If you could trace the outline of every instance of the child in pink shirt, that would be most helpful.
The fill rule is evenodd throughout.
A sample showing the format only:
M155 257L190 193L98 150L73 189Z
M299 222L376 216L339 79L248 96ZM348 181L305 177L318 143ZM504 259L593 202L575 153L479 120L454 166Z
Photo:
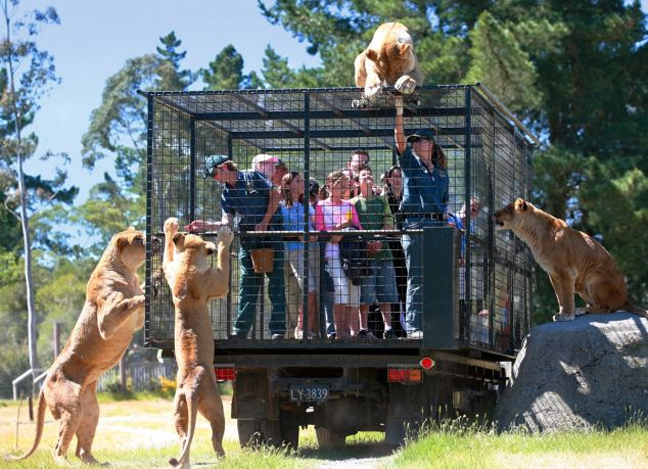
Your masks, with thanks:
M335 285L335 303L333 309L336 339L342 339L357 335L359 328L358 312L360 291L359 286L353 284L345 275L342 268L338 243L342 240L342 235L331 236L331 241L326 244L325 257ZM352 227L362 229L355 207L350 203L342 199L349 183L348 178L341 170L328 174L326 181L329 197L320 201L316 207L315 215L316 227L317 231L337 231Z

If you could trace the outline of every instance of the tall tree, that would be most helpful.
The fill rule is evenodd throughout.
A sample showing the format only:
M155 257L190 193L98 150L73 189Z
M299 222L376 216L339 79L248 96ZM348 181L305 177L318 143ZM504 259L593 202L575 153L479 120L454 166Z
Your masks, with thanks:
M26 11L18 20L20 2L16 0L1 0L0 7L4 20L4 31L3 46L0 50L0 61L2 65L0 84L3 88L0 112L3 144L1 150L5 176L16 181L15 193L3 195L5 209L15 213L20 222L23 244L24 270L26 290L25 298L28 316L28 339L30 368L39 369L36 340L37 315L35 310L32 247L32 233L30 227L30 218L33 214L34 205L43 201L64 200L70 201L76 193L76 189L63 190L67 173L60 169L54 180L46 181L37 176L32 178L24 172L24 162L36 152L38 140L34 134L25 134L25 129L32 121L39 108L39 100L59 80L56 76L53 57L37 46L35 39L43 25L60 23L55 9Z
M244 62L243 58L233 45L229 44L221 50L209 64L207 68L200 69L199 73L205 85L205 90L210 90L258 88L262 88L263 84L258 75L254 71L247 75L243 73L244 66Z
M178 49L181 45L181 40L178 40L173 30L169 34L159 39L163 47L158 46L156 50L159 56L173 65L173 71L168 77L164 77L163 81L167 83L175 90L184 90L195 81L196 74L187 69L180 70L180 62L185 59L187 52L185 51L179 52Z
M544 145L536 154L534 195L543 208L597 237L618 259L637 298L648 301L648 268L627 254L627 240L643 239L644 207L648 206L648 195L645 190L648 171L648 133L642 130L648 126L648 47L645 16L638 1L610 0L596 2L579 0L421 0L406 2L395 0L338 0L327 2L308 0L258 1L259 8L271 23L281 25L306 44L308 53L319 54L323 66L310 72L321 80L318 86L351 85L353 57L365 47L376 27L382 22L398 20L407 25L413 36L426 84L484 82L515 110L519 117L542 138ZM555 299L547 295L543 277L538 286L536 309L546 312L555 307ZM280 68L281 74L268 75L276 87L282 79L294 80L289 72Z
M115 160L115 174L104 174L104 180L92 188L89 199L76 210L75 220L84 225L92 235L98 236L101 242L97 246L105 246L112 235L130 225L143 227L145 212L145 173L147 112L145 99L137 94L137 90L158 90L183 91L193 82L194 74L180 68L180 62L186 55L178 50L181 44L173 32L159 39L163 46L157 48L157 54L149 54L127 60L124 67L107 80L100 106L92 112L90 126L82 138L83 150L83 163L86 168L93 169L98 161L109 157ZM96 256L102 249L98 247Z

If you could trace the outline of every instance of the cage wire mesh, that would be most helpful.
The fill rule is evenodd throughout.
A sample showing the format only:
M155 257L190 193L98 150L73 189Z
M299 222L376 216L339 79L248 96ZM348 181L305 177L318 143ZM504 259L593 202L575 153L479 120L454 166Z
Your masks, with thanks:
M175 321L171 296L161 269L162 254L153 241L163 239L162 227L167 217L177 217L182 227L194 220L220 221L223 216L222 197L234 220L235 240L231 246L230 287L227 297L210 302L209 308L214 336L225 348L230 341L282 339L300 346L334 344L332 339L376 344L403 342L408 277L422 274L408 271L402 245L403 235L421 236L421 230L408 231L396 197L383 178L398 175L398 156L394 149L394 106L392 94L385 93L368 109L351 108L360 90L347 89L148 93L149 125L147 232L148 236L146 341L149 346L172 348ZM518 197L530 196L532 144L475 86L440 86L421 89L405 103L405 135L422 128L433 129L447 157L449 184L448 212L462 227L455 271L439 273L457 276L459 286L456 316L456 348L477 348L507 353L518 347L530 324L531 292L531 265L529 252L505 232L495 232L491 213ZM348 279L342 266L338 242L329 232L363 220L363 231L345 232L345 241L356 235L363 242L345 244L369 251L361 280ZM227 155L238 168L237 181L231 188L203 175L209 155ZM280 208L263 231L256 230L274 190L279 195L282 182L276 175L288 169ZM313 181L330 192L335 178L344 180L347 201L339 207L324 201L329 194L316 192ZM255 273L251 257L257 248L272 252L271 273ZM349 168L351 156L359 150L366 152L374 188L369 190L368 175ZM268 164L255 167L266 171L266 180L253 170L253 157L271 154ZM198 232L205 240L218 241L215 228ZM436 313L416 304L425 317ZM303 193L302 206L293 194Z

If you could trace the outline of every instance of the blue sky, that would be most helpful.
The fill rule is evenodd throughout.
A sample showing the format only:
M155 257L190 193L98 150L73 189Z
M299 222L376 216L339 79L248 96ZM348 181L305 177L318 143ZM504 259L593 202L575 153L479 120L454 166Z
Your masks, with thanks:
M85 200L90 187L101 180L104 171L112 169L112 161L104 161L91 173L81 167L81 137L87 131L91 112L100 105L102 92L107 78L118 71L128 59L155 51L161 37L173 30L182 42L181 49L188 51L182 66L194 70L207 66L226 45L233 44L245 60L245 72L261 69L264 50L269 43L282 55L288 57L290 67L315 66L320 60L305 53L306 46L280 27L271 25L260 13L255 0L222 1L196 0L173 1L169 0L112 0L107 2L90 0L22 0L21 9L55 7L61 19L61 25L46 26L37 39L39 46L54 55L58 74L62 80L41 102L41 108L34 124L27 130L34 131L39 137L37 156L47 151L67 153L72 160L69 169L71 184L79 186L82 190L77 202ZM44 164L34 157L27 164L28 173L43 172Z
M62 80L41 102L42 106L32 127L26 130L35 131L40 140L37 156L47 151L67 153L72 160L69 169L71 184L79 186L81 191L77 204L85 200L90 187L101 180L104 171L112 169L112 161L104 161L91 173L81 167L81 137L87 130L91 111L99 106L106 79L120 69L127 59L155 51L161 37L173 30L187 52L183 67L195 70L206 65L230 42L245 59L245 72L261 69L263 53L267 45L271 44L279 54L288 58L291 67L318 65L319 59L305 53L306 46L280 27L271 25L260 15L256 0L240 0L233 2L226 0L114 0L106 1L84 0L23 0L20 10L52 6L56 8L61 19L61 25L47 26L37 38L39 46L54 55L57 71ZM34 158L25 166L30 174L41 173L47 176L48 166ZM641 0L643 11L648 10L648 0ZM353 85L353 77L350 71L348 85Z

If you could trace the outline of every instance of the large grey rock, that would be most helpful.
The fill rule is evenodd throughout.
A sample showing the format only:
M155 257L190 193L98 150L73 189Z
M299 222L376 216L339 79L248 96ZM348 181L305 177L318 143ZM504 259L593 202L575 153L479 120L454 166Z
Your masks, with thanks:
M623 425L631 417L648 415L648 319L627 312L601 315L587 315L570 322L550 323L535 327L529 333L513 366L512 378L496 409L496 418L501 429L524 427L534 432L561 431L575 429L590 429L597 425L611 428Z

